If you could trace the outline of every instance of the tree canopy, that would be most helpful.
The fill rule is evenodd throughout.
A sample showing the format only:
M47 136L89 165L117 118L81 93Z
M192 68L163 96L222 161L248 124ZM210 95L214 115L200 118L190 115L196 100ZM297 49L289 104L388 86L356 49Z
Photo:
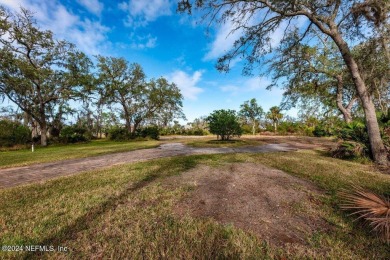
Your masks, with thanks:
M126 128L134 135L141 123L147 120L151 122L162 121L165 123L175 118L185 117L182 111L182 101L183 97L179 89L174 83L170 83L164 78L152 79L148 82L141 66L136 63L130 64L123 58L108 57L98 56L98 66L99 70L97 76L98 92L102 94L102 99L112 106L119 103L121 110L121 116L125 121Z
M221 137L221 140L228 140L232 137L237 136L241 136L242 132L238 117L235 110L227 110L221 109L223 110L216 110L207 117L208 126L211 133L215 134Z
M281 119L283 118L283 114L280 112L280 108L278 106L274 106L270 108L269 112L267 112L266 117L272 121L274 125L274 130L276 133L277 129L277 126L280 120Z
M16 14L9 13L2 9L0 15L0 96L6 97L17 105L21 110L25 112L39 124L41 132L41 143L43 146L47 145L46 134L48 127L47 114L54 111L54 107L61 101L65 102L70 99L78 97L85 92L81 91L87 84L86 80L89 74L89 70L91 63L85 55L75 49L73 44L65 41L59 41L54 38L52 32L40 30L36 24L31 13L27 10L22 8L20 13Z
M263 116L264 112L261 106L257 104L257 103L256 99L252 99L244 102L240 107L239 115L243 118L250 121L252 125L252 132L253 136L255 134L256 120L261 120L259 119Z
M241 36L235 42L232 48L218 59L217 68L222 71L228 71L232 60L239 57L245 60L243 74L251 74L254 66L259 64L275 48L272 35L277 29L282 29L284 33L280 43L285 44L285 50L290 50L299 43L311 40L319 35L326 35L336 46L352 78L356 92L362 103L373 156L376 162L383 165L388 165L387 154L381 137L374 104L360 70L357 61L352 52L353 43L358 43L370 36L380 38L387 51L389 42L389 21L390 1L376 0L335 0L323 1L319 0L307 1L289 0L285 1L275 0L253 0L249 1L225 0L181 0L178 5L178 11L191 13L194 8L203 8L211 20L221 23L230 23L232 27L231 32L239 32ZM303 19L303 23L298 27L299 19ZM294 33L297 37L291 37Z

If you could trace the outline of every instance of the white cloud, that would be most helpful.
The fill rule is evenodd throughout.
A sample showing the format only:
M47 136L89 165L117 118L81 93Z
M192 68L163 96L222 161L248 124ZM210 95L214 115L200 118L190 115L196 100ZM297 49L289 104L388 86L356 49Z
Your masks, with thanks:
M195 100L197 99L197 95L204 91L203 90L203 89L197 86L197 85L201 79L202 73L204 72L200 71L196 71L191 75L190 75L185 72L180 70L176 70L167 77L169 81L174 82L180 89L185 99Z
M88 54L100 54L102 49L106 48L107 44L107 38L106 34L109 30L109 28L104 26L99 22L81 18L70 11L63 5L57 1L35 0L15 0L11 1L5 0L0 0L0 5L1 3L15 12L19 12L21 6L33 12L38 24L44 29L52 30L56 39L65 39L70 42L76 44L77 48Z
M131 37L136 39L131 43L130 47L134 49L141 49L139 50L153 48L156 46L157 41L157 37L153 37L149 34L146 36L136 36L135 38L134 34L132 34Z
M171 8L172 3L168 0L148 0L150 1L142 0L130 0L127 2L121 2L118 6L120 10L128 12L127 19L125 22L125 25L130 27L132 26L137 27L146 26L150 22L154 21L161 16L172 15Z
M219 88L224 92L231 92L233 93L238 92L239 88L239 87L232 85L226 85Z
M104 6L103 3L99 2L99 0L77 0L78 3L84 7L91 13L96 14L94 15L100 16L100 15L102 11Z
M234 42L242 35L242 31L241 30L235 31L237 32L231 33L231 32L234 27L234 25L232 22L228 21L220 26L216 34L215 39L211 45L210 44L210 49L205 55L203 59L206 60L212 60L216 59L221 56L233 47Z
M271 81L268 79L264 77L253 77L245 81L245 86L248 90L249 91L256 91L262 89L266 89L267 86L271 84Z
M230 84L219 87L222 92L229 92L233 96L239 94L237 93L250 92L254 92L262 90L265 90L267 86L271 84L270 80L264 77L254 77L241 81L235 83L237 84Z

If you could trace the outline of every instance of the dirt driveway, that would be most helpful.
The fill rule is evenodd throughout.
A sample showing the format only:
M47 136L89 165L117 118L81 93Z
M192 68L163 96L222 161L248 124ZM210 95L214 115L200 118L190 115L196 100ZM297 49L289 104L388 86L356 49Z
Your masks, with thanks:
M157 148L139 150L121 153L109 154L100 156L78 159L74 159L20 167L0 169L0 188L6 188L35 182L44 181L48 179L75 174L85 171L102 168L125 163L144 161L152 159L182 155L203 154L232 153L252 153L263 152L292 151L300 148L295 145L287 143L270 144L258 146L231 148L193 148L180 143L166 143ZM305 149L309 149L314 147L300 147Z
M211 218L225 225L231 224L246 231L251 232L261 239L277 245L292 244L305 245L309 236L313 233L320 231L325 232L331 228L316 212L320 206L319 198L322 192L314 185L304 180L297 178L277 169L270 168L260 164L250 163L227 163L220 167L212 167L205 165L200 165L178 176L172 176L164 181L164 185L176 187L184 185L193 187L187 196L176 204L174 209L176 214L180 216L188 215L198 218Z

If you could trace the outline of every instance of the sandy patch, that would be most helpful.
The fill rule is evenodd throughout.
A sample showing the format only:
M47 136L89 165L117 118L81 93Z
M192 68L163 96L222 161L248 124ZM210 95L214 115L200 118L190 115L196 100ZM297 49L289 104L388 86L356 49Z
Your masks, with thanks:
M314 185L278 170L254 163L231 163L221 167L215 168L205 165L201 165L179 176L168 178L165 183L170 186L185 185L190 185L194 187L193 191L190 191L188 196L181 200L175 207L175 213L181 216L188 214L194 217L212 218L223 224L231 224L244 230L251 232L275 245L290 243L306 244L305 237L313 232L328 229L326 222L314 214L320 203L316 197L321 193Z

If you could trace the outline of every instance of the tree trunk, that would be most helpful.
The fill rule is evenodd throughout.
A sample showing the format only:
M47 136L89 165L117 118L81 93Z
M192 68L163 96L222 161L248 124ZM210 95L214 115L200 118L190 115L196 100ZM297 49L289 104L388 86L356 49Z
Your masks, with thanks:
M121 102L121 104L123 108L125 122L125 126L127 130L131 133L132 132L131 125L131 119L129 111L126 103L124 99L122 97Z
M255 126L256 122L254 120L252 127L252 134L255 135Z
M136 134L136 132L142 121L143 120L135 119L134 122L133 128L132 132L131 132L134 137Z
M125 126L128 131L131 132L131 122L129 117L127 115L126 117L126 112L125 115Z
M277 123L278 122L274 121L274 131L276 134L277 130Z
M338 75L336 76L337 82L337 96L336 100L337 106L339 110L343 115L344 121L347 123L351 123L352 121L352 117L351 113L352 107L354 103L356 100L357 99L353 98L352 99L347 106L348 107L344 107L343 102L343 97L342 99L343 93L343 84L342 75Z
M375 108L372 100L368 92L368 90L361 76L356 62L352 56L348 46L339 33L334 32L332 37L338 47L349 70L351 74L359 97L362 103L363 108L365 115L365 119L368 132L369 139L371 151L375 162L380 165L389 165L389 162L387 158L387 153L384 146L380 133L378 122L376 117Z
M45 121L44 122L40 124L41 140L41 146L47 146L47 125Z

